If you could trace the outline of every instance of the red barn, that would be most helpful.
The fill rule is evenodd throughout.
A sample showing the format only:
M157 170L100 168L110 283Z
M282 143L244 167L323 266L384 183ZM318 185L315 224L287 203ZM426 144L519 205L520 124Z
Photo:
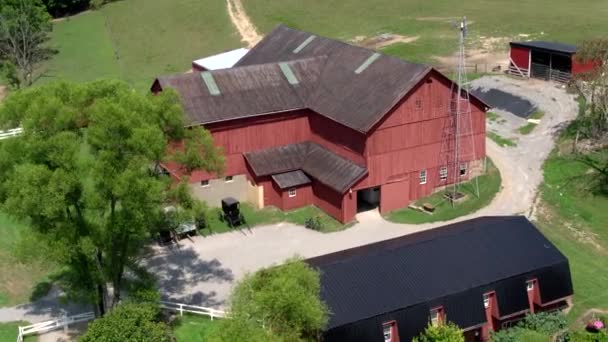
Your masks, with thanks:
M532 77L562 82L566 82L572 79L572 76L593 70L596 64L592 61L584 62L577 61L575 57L577 50L577 46L566 44L553 42L539 41L529 41L525 42L510 42L510 72L517 75L522 74L528 77Z
M407 206L410 202L458 179L466 179L479 172L485 153L485 104L472 96L471 115L460 115L459 158L455 159L454 116L451 109L456 101L463 101L463 96L457 97L451 81L430 66L411 63L370 50L278 25L231 69L159 77L151 87L154 94L171 87L179 93L190 126L202 125L211 132L215 143L223 148L226 160L225 177L196 171L189 176L195 194L213 205L223 196L231 196L254 203L260 207L270 205L286 210L314 204L342 222L351 221L358 210L378 205L382 213ZM169 163L164 166L176 179L182 176L179 165Z

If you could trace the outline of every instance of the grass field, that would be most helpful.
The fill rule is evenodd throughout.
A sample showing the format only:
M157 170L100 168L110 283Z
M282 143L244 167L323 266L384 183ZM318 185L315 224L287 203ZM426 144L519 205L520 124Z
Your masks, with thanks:
M574 307L568 316L569 322L573 321L590 308L597 308L608 309L608 294L606 290L608 282L608 229L608 198L604 195L594 195L589 187L597 177L588 167L566 156L559 156L555 151L546 162L544 169L544 183L541 188L542 203L538 215L538 225L541 230L569 259L574 286ZM605 155L608 156L608 151L604 151Z
M528 123L518 128L518 132L523 135L526 135L531 133L537 125L537 124L532 122L528 122ZM530 117L530 119L534 119L539 120L544 116L544 112L540 111L535 111Z
M587 36L604 32L606 15L608 17L608 7L603 0L584 0L575 2L566 0L537 0L533 1L519 0L512 1L502 0L487 1L481 0L460 1L442 0L429 1L421 0L379 0L375 1L353 0L334 1L312 0L303 1L295 0L243 0L246 11L260 31L266 33L279 23L335 38L352 39L357 36L371 36L381 33L388 32L411 36L420 36L418 40L406 47L404 45L388 48L386 52L414 60L430 60L432 56L443 55L456 49L456 35L451 25L451 18L466 15L470 24L469 35L473 41L480 37L515 37L520 34L526 34L548 40L558 40L574 43ZM508 46L501 46L506 50Z
M0 307L5 306L9 306L21 303L29 302L33 294L37 296L46 294L42 291L45 286L38 284L46 284L47 278L56 268L53 264L36 255L37 247L35 241L31 241L26 244L22 244L21 235L26 231L27 227L23 224L16 222L4 214L0 212L0 245Z
M206 335L216 324L217 320L212 321L207 317L196 315L185 315L180 317L173 322L171 326L177 342L204 341L206 340Z
M40 83L55 79L65 79L79 81L88 81L100 78L120 78L127 81L140 90L147 90L155 76L159 75L186 71L190 68L192 60L241 46L240 40L227 15L225 1L219 0L198 1L194 0L124 0L108 4L98 11L86 12L54 24L51 45L59 50L59 54L52 59L43 69L47 69L47 76L41 78Z
M506 138L494 132L490 131L489 130L486 134L488 138L489 138L501 147L512 147L517 146L517 143L512 139Z
M12 342L16 341L18 333L18 327L28 325L31 323L20 321L16 322L0 323L0 342ZM26 336L23 342L34 342L38 341L38 336Z
M468 195L467 199L453 206L444 197L444 191L439 191L429 196L416 201L414 205L421 206L425 203L429 203L435 206L435 211L431 214L408 208L401 209L390 213L386 218L391 222L417 224L450 220L473 212L488 205L501 188L501 178L500 173L489 158L487 161L487 173L478 177L480 195L477 197L475 191L475 180L461 184L460 191Z

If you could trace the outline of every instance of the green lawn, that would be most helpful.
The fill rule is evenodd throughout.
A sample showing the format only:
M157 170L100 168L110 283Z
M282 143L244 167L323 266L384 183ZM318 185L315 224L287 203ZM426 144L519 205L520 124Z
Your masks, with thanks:
M506 138L494 132L490 131L489 130L486 134L488 138L492 140L501 147L512 147L517 146L517 143L512 139Z
M40 257L36 252L45 247L40 245L32 239L26 240L21 240L21 234L27 231L27 226L21 223L16 222L10 218L5 213L0 212L0 246L0 307L13 305L28 302L32 299L46 294L44 290L48 290L48 277L56 268L56 266Z
M515 37L519 34L531 34L535 38L546 40L557 40L573 43L588 36L593 32L603 32L608 9L604 0L584 0L575 2L567 0L518 0L514 1L500 0L491 1L479 0L462 1L440 0L429 1L425 0L378 0L374 1L354 0L331 1L319 0L302 1L298 0L248 0L243 2L247 13L261 32L269 32L276 24L281 23L297 28L340 39L351 39L357 36L369 36L387 32L420 37L410 48L401 46L388 48L388 52L413 60L432 60L432 56L443 55L456 49L456 35L452 27L450 18L466 15L470 23L469 30L469 37L474 40L481 36L490 37L513 37L517 39L526 39L526 37ZM507 44L499 44L501 49L508 50Z
M568 257L574 284L574 307L568 316L569 322L573 321L590 308L597 308L608 309L608 294L606 290L608 282L608 234L608 198L604 195L593 195L593 189L589 188L597 176L586 166L566 156L559 156L555 151L544 164L544 183L541 188L542 204L540 208L537 223L542 232ZM608 151L603 151L608 157Z
M42 69L47 69L48 76L42 78L41 83L53 79L66 79L78 81L88 81L100 78L120 78L126 80L140 90L147 90L155 76L164 74L182 72L190 69L192 60L213 54L240 47L240 39L227 15L225 1L219 0L200 1L194 0L125 0L110 3L98 11L86 12L54 24L51 45L61 51Z
M206 335L213 327L217 325L218 320L211 321L208 317L197 315L185 315L176 319L171 326L177 342L206 341Z
M0 323L0 342L15 342L17 338L18 332L18 327L28 325L31 323L20 321L15 322ZM24 340L26 342L33 342L38 341L38 337L34 335L32 336L26 336Z
M241 211L246 220L249 227L284 222L289 222L304 226L307 218L318 217L322 225L321 232L326 233L342 230L348 228L350 224L344 225L315 206L308 206L285 212L273 207L268 207L258 210L248 203L241 203ZM221 209L215 208L210 210L208 217L208 224L211 228L212 233L223 233L231 230L227 223L219 219ZM208 233L205 230L204 234Z
M523 135L526 135L531 133L537 125L537 124L532 122L528 122L528 123L518 128L518 132ZM534 119L539 120L544 116L544 112L540 111L535 111L530 117L530 119Z
M435 206L435 211L431 214L408 208L397 210L388 214L386 218L391 222L417 224L450 220L473 212L488 205L501 188L501 177L499 171L493 164L490 159L487 159L487 173L476 178L479 185L480 196L478 198L475 193L475 181L474 179L461 185L460 191L467 195L467 199L453 206L444 197L444 191L439 191L429 196L416 201L414 205L421 206L425 203L429 203Z
M499 115L493 112L490 111L486 113L486 119L492 122L494 122L498 120L500 118Z

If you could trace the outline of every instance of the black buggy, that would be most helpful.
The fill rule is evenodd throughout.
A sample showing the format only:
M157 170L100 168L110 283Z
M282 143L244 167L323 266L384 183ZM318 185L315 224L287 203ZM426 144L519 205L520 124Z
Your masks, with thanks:
M231 197L226 198L222 199L222 211L220 214L220 220L225 222L232 228L241 225L247 225L244 217L240 211L240 205L239 201Z

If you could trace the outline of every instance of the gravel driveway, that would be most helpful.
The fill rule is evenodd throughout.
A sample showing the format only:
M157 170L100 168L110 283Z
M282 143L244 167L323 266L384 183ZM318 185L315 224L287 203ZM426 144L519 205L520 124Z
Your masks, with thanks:
M329 234L318 233L292 224L285 223L259 227L249 231L237 231L205 237L196 237L192 242L184 240L172 248L156 247L146 262L149 268L159 279L159 285L164 297L180 302L215 307L224 307L232 284L246 273L281 261L295 254L305 257L316 256L444 225L446 222L420 225L396 224L383 220L377 212L365 212L357 216L359 223L346 230ZM521 136L514 130L524 124L524 120L507 113L500 113L507 120L495 128L502 134L518 139L518 146L501 148L491 141L487 140L487 152L501 172L503 180L503 188L490 205L472 214L449 222L454 222L480 216L495 215L530 214L537 188L542 180L542 163L553 148L553 140L556 131L577 114L577 105L573 97L554 84L535 80L523 81L502 77L484 77L473 82L473 86L498 88L528 99L546 113L541 122L530 135Z

